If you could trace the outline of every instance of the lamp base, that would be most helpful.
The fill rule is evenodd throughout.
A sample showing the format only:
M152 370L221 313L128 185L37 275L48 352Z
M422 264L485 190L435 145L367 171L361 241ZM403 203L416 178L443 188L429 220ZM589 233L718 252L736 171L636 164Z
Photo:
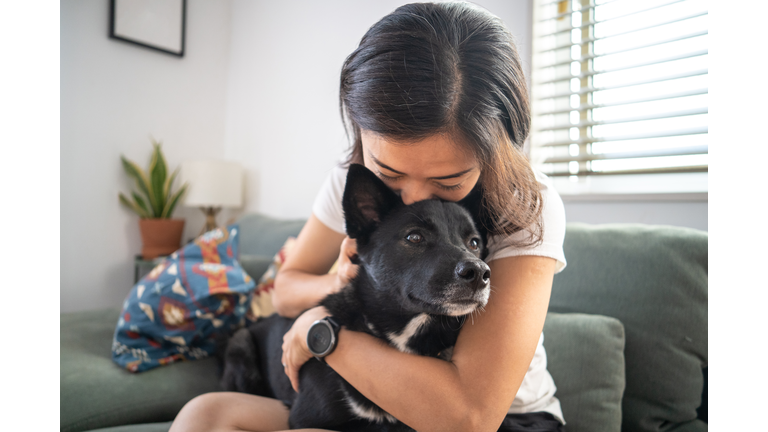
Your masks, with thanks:
M216 215L221 211L222 207L200 207L201 211L205 214L206 218L206 222L203 228L200 233L200 235L213 230L217 228L218 226L216 222Z

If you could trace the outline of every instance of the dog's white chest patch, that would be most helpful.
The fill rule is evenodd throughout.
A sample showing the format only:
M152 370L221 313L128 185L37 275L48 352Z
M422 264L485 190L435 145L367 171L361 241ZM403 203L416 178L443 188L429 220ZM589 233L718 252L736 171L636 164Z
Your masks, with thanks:
M397 333L388 333L387 337L392 344L402 352L412 352L407 346L409 340L421 330L432 318L428 315L423 313L414 317L399 334Z
M379 408L375 409L365 407L357 403L349 394L346 389L342 388L347 403L353 413L357 416L380 424L385 422L396 423L397 421L394 417Z

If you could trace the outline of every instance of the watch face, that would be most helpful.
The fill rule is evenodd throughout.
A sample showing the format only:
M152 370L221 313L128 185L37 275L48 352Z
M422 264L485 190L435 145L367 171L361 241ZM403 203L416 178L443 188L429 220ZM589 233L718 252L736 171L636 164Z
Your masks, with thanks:
M327 323L321 322L311 327L308 339L308 345L311 352L316 355L321 355L325 353L331 345L332 335L331 329Z

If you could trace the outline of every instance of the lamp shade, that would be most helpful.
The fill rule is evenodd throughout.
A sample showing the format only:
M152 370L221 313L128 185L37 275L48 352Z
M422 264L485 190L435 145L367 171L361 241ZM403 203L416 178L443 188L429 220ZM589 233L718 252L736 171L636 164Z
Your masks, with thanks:
M243 203L243 169L238 163L218 160L197 160L193 161L186 161L181 164L180 175L182 185L185 181L189 183L188 189L183 199L183 205L193 207L241 207Z

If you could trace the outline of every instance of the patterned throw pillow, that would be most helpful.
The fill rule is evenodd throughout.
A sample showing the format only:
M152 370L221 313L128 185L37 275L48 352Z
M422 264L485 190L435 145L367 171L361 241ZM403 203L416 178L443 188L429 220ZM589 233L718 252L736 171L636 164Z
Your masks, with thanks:
M114 335L112 351L113 360L131 372L139 372L180 360L199 359L213 354L216 346L214 339L217 333L228 333L245 324L245 317L255 283L242 269L237 260L239 239L237 225L232 225L224 229L220 228L204 234L191 243L169 256L133 287L125 301Z

